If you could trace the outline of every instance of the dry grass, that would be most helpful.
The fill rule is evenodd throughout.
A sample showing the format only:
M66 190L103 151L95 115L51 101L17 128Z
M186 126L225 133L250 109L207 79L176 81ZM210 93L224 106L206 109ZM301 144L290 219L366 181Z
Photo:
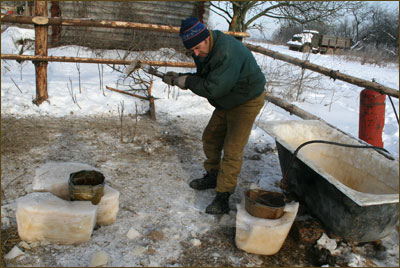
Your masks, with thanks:
M366 45L363 49L357 50L357 49L345 51L344 50L343 54L347 60L352 61L358 61L362 64L371 64L383 67L387 66L388 64L399 63L399 56L398 58L399 53L398 48L389 48L385 46L381 46L377 47L372 45Z
M5 267L5 262L4 255L8 253L13 247L21 241L18 234L17 227L13 226L11 227L3 230L2 228L1 233L1 262L0 267Z

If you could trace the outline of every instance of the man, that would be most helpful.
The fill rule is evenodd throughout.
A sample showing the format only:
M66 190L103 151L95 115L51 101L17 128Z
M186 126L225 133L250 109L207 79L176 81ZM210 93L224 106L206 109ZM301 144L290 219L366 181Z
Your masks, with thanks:
M185 47L191 50L197 69L197 73L187 74L180 74L173 72L168 72L162 80L170 85L177 86L183 89L190 89L193 93L208 99L209 103L215 107L214 111L202 137L203 147L206 158L204 165L206 172L203 178L197 179L190 182L190 187L197 190L215 188L216 196L212 202L206 209L206 213L213 214L223 214L229 212L229 196L234 192L242 163L243 150L247 143L255 119L264 104L264 93L265 77L251 52L238 40L219 31L210 31L196 18L189 18L182 21L180 31L180 36Z

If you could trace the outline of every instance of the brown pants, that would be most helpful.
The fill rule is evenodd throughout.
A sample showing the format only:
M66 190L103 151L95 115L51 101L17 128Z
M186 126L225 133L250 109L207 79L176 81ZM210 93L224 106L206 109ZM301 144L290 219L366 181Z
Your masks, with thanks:
M204 169L208 172L214 169L219 171L216 190L218 192L228 192L233 193L237 184L237 178L240 172L242 164L243 151L248 141L251 130L256 117L264 104L265 93L262 93L260 96L236 107L229 110L215 109L207 126L204 131L202 138L203 144L203 149L207 158L204 162ZM221 160L222 150L223 155Z

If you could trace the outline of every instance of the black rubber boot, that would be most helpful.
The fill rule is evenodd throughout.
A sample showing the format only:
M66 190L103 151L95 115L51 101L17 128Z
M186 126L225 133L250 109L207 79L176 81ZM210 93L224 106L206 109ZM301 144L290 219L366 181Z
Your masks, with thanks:
M230 193L228 192L216 192L216 196L210 205L206 208L205 212L208 214L224 214L228 212L229 212L230 208L229 207L229 201Z
M203 178L192 180L189 184L190 187L197 190L202 190L214 188L216 187L217 181L218 171L214 170L211 171L204 175L204 177Z

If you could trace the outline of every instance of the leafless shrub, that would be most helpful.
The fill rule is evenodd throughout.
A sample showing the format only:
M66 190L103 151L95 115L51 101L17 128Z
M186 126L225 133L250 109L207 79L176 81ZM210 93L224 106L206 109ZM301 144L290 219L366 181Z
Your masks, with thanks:
M138 108L136 102L135 104L135 108L136 114L135 112L134 120L135 120L133 125L129 129L131 143L134 143L137 131L138 121Z
M81 80L80 64L81 63L76 63L76 66L78 73L79 89L79 92L82 93ZM77 53L76 57L77 56L78 58L79 52L81 47L79 47Z
M126 128L127 128L129 133L129 137L127 142L124 141L124 117L125 117L124 113L125 109L124 105L124 101L121 101L120 105L118 107L119 122L120 122L119 126L120 132L120 142L122 143L126 143L130 142L134 144L137 131L138 123L138 108L136 103L135 106L136 112L134 117L134 121L130 126L128 122Z
M118 113L120 121L120 142L123 143L124 143L123 134L123 125L124 109L124 101L121 101L121 105L118 106Z
M356 49L350 50L343 52L344 58L349 61L359 61L362 65L367 64L371 64L383 67L390 63L399 63L398 58L399 53L398 48L390 48L386 46L380 46L378 47L374 45L368 44L370 45L364 45Z
M311 71L299 68L289 63L279 62L275 64L262 67L262 68L267 80L265 88L266 88L266 92L283 98L289 101L303 101L306 93L311 93L325 89L324 88L322 82L323 76Z
M68 84L67 83L67 87L72 98L74 104L75 103L79 108L80 110L81 108L77 101L76 95L73 91L73 86L71 78L69 78L70 84L70 88Z
M104 68L103 64L97 64L99 75L99 83L100 89L103 93L104 97L105 96L104 87L104 83L103 79L104 75Z
M19 86L17 84L11 76L10 77L10 78L14 84L21 93L23 93Z

